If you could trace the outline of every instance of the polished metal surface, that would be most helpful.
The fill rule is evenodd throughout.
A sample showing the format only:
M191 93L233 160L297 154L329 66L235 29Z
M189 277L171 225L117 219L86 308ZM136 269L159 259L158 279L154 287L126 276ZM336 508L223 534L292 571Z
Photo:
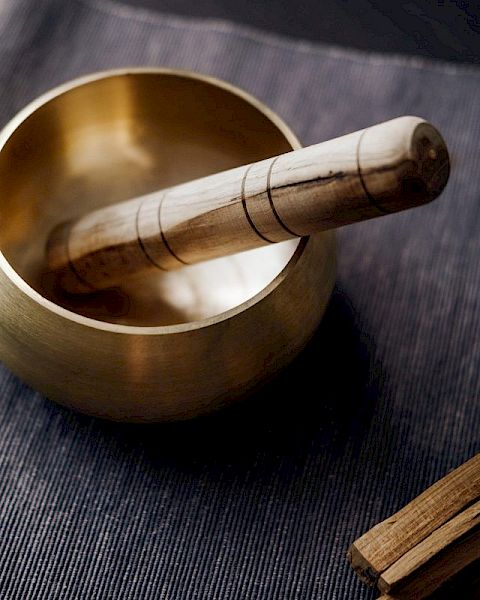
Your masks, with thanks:
M18 374L50 397L84 411L116 419L155 420L191 417L237 399L290 360L301 348L320 319L334 281L334 251L332 234L286 243L151 277L140 277L123 289L98 293L90 298L74 298L63 294L44 270L45 242L50 231L57 223L103 206L201 176L285 152L299 144L284 122L255 100L231 86L203 76L158 69L134 69L93 75L55 89L22 111L0 134L0 324L4 332L0 341L1 358Z

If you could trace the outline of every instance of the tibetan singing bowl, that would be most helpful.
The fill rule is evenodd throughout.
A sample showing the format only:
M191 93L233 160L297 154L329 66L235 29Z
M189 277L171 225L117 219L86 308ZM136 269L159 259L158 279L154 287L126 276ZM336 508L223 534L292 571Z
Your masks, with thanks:
M10 369L49 398L89 414L117 420L154 421L194 418L242 398L290 362L303 348L320 321L333 286L335 274L334 233L328 232L297 240L288 241L166 273L139 275L123 287L77 297L65 294L45 268L45 243L54 226L104 206L301 147L288 125L258 101L229 84L196 74L160 69L131 69L92 75L54 89L25 108L0 132L0 357Z

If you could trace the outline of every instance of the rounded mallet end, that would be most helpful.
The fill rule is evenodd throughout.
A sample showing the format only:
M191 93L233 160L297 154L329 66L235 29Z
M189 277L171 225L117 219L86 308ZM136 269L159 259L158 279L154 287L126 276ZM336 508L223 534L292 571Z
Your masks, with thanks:
M384 212L394 212L426 203L436 198L443 190L448 180L450 169L449 155L445 142L437 129L427 122L417 117L406 116L389 121L379 126L366 129L359 142L358 155L359 172L367 193L373 202Z

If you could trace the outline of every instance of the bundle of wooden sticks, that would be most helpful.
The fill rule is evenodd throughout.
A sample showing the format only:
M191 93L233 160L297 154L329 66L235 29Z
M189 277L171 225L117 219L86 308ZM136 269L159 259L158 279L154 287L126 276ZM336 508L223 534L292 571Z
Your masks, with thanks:
M348 558L359 577L368 584L376 586L383 594L379 600L420 600L427 598L450 599L454 597L471 600L480 598L480 453L433 485L394 515L374 527L353 543L348 552Z

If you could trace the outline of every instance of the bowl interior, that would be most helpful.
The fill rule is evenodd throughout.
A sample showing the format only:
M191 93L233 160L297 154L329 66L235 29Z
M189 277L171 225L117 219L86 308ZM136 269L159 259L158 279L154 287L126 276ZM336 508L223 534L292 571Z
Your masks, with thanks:
M112 75L86 82L62 92L43 104L23 120L0 150L0 250L22 278L44 296L70 310L95 319L129 325L154 326L193 321L213 316L238 305L262 290L286 265L298 245L296 240L189 267L166 274L155 272L140 276L118 289L98 293L92 296L74 298L62 294L44 271L45 245L48 234L56 224L102 206L291 150L291 145L275 123L244 98L211 82L179 74L156 72L136 72Z

